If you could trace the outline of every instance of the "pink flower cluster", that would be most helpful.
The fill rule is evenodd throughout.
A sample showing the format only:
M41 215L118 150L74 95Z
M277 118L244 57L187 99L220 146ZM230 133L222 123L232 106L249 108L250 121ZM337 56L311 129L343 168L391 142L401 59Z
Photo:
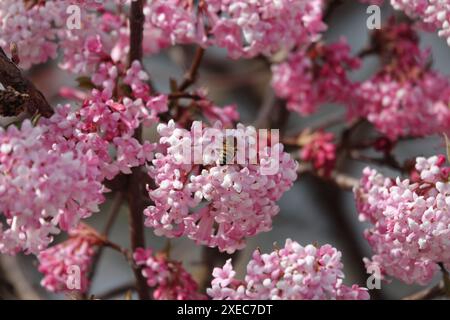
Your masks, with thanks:
M101 62L110 61L116 64L120 62L125 63L124 59L127 55L129 48L129 31L126 15L114 9L131 1L121 0L114 1L112 6L105 6L97 1L87 0L73 0L39 1L33 5L33 1L17 0L2 0L0 4L0 47L8 51L11 43L16 43L19 49L20 66L26 69L35 64L43 63L50 59L56 59L58 48L62 49L63 55L62 68L77 73L92 73ZM158 52L169 45L168 39L164 37L161 31L147 23L145 27L144 39L144 52L151 54ZM73 4L79 5L81 25L69 27L67 23L79 22L70 17L67 8Z
M278 1L266 0L241 0L237 1L225 0L201 0L197 6L192 1L184 0L157 0L151 2L146 11L146 19L150 25L159 30L171 40L172 44L179 43L196 43L202 46L209 46L213 45L227 49L229 56L233 58L246 57L253 57L259 54L270 55L281 49L289 49L315 41L319 38L319 33L326 28L322 20L323 0L306 1L302 0L282 0Z
M69 233L69 239L59 244L42 251L38 254L39 265L38 270L45 275L40 284L50 292L65 292L78 291L83 293L87 290L89 282L88 277L92 260L95 253L95 246L99 244L101 240L95 232L85 225L81 224L76 228L72 229ZM81 277L78 280L77 276Z
M447 77L429 68L429 55L419 48L418 37L410 25L406 23L396 23L392 20L389 25L375 33L374 41L381 45L381 57L384 64L383 68L371 78L361 83L356 89L354 99L355 103L350 105L350 114L354 117L362 117L373 123L377 130L393 140L406 136L424 136L444 132L448 132L450 123L450 110L448 106L450 102L450 84Z
M335 137L333 133L321 131L317 131L308 136L308 140L306 144L304 144L301 150L300 156L303 161L307 162L311 162L316 172L320 175L327 177L329 177L333 170L335 166L336 160L336 146L333 141L334 141Z
M43 125L47 125L58 137L58 145L64 145L67 150L74 148L84 152L90 151L96 154L99 160L97 164L101 172L103 178L112 179L120 172L127 174L131 173L131 168L143 164L153 158L154 145L146 141L142 144L132 136L134 131L140 123L140 110L144 108L141 102L127 99L122 103L101 99L98 92L94 94L93 100L86 101L83 107L76 112L72 112L69 105L57 108L55 115L49 119L41 121Z
M99 15L97 10L87 10L83 6L82 21L82 28L78 29L71 29L63 28L58 31L58 42L62 49L63 53L63 60L60 66L64 69L76 73L91 73L96 71L102 63L106 65L110 64L117 65L121 63L126 64L124 60L127 55L129 48L129 40L126 16L118 14L115 11L102 8L103 12ZM60 14L64 15L64 12Z
M134 253L133 257L137 265L142 268L142 273L147 280L147 283L149 287L154 289L153 294L154 299L159 300L202 300L207 298L202 294L198 293L198 285L189 273L182 267L181 263L169 260L165 253L161 253L153 254L151 249L138 248Z
M361 61L357 58L351 56L351 48L343 39L342 41L327 45L319 43L310 48L300 48L290 55L287 61L272 67L273 74L272 85L275 91L278 96L287 100L287 108L298 113L305 115L315 112L322 103L331 102L349 103L351 97L356 85L349 80L347 75L348 71L359 68Z
M0 252L12 254L22 250L28 253L37 253L45 248L52 239L51 234L57 233L59 229L68 230L77 225L80 219L90 216L92 212L98 211L98 206L103 200L104 189L99 178L100 174L97 164L99 160L97 155L91 150L80 150L76 148L67 148L56 143L54 138L57 133L44 126L33 127L29 121L25 121L22 125L21 130L12 125L6 131L0 128L0 211L6 219L7 229L0 232Z
M198 243L218 248L222 251L232 252L245 246L245 238L271 229L272 219L279 211L279 207L275 203L292 185L296 178L297 165L288 153L284 153L282 144L272 144L271 147L259 148L259 161L254 164L250 161L249 152L245 151L245 164L239 164L235 161L230 164L222 164L223 144L216 150L206 151L215 140L206 133L209 128L198 128L194 123L190 131L179 127L172 120L167 124L159 124L158 129L161 144L166 146L166 150L156 154L152 165L149 169L149 174L155 181L157 188L148 192L155 205L145 209L146 225L155 229L156 234L171 237L187 236ZM249 134L256 133L255 128L238 125L235 134ZM279 167L273 174L267 175L262 173L263 169L268 167ZM244 150L248 150L250 143L257 143L246 139ZM217 123L215 129L222 130L221 123ZM237 157L228 150L226 154L231 157ZM197 135L199 129L200 139ZM182 151L187 150L188 154Z
M363 175L359 187L355 189L355 193L360 220L370 222L373 226L365 231L365 236L375 254L371 260L365 259L367 267L376 267L385 275L393 276L407 283L416 283L424 285L430 282L438 269L438 263L443 263L448 269L450 265L450 212L449 201L450 197L449 168L444 166L445 156L434 156L427 159L420 157L416 159L417 181L399 178L393 179L387 178L373 169L367 168L363 171Z
M212 287L207 290L208 295L215 299L248 300L318 300L336 299L341 300L361 300L370 299L367 289L356 286L348 287L343 284L344 275L342 270L341 253L329 245L318 247L311 245L303 246L287 238L284 248L276 250L268 254L261 254L260 250L255 250L251 259L247 266L247 273L244 281L235 279L235 272L231 264L231 259L227 261L223 268L215 268L213 274Z
M448 45L450 46L450 0L412 0L407 1L403 0L391 0L391 4L395 9L404 11L407 14L412 17L417 17L420 19L426 24L435 30L437 29L439 36L447 40Z
M2 229L0 240L0 251L12 254L23 250L27 253L36 253L46 248L52 240L52 235L61 230L69 230L78 224L79 220L90 216L103 200L102 192L106 191L102 183L105 178L112 179L120 172L128 175L133 167L140 166L153 159L154 145L146 141L141 143L132 136L140 124L149 125L158 121L158 114L167 110L167 96L152 97L146 82L147 76L142 70L139 63L135 62L127 72L123 81L131 90L131 97L115 101L110 96L116 87L106 80L100 82L105 88L101 91L94 89L90 98L85 100L81 108L74 110L68 105L58 107L50 119L41 119L37 127L33 127L30 122L25 122L20 130L11 125L6 132L2 129L0 133L0 210L6 218L6 229ZM108 74L114 76L114 69L109 69Z
M62 9L60 1L47 1L41 5L36 5L26 10L27 5L24 1L10 0L2 0L0 3L0 45L4 50L8 52L11 43L16 43L20 50L21 67L28 68L32 65L45 62L50 58L55 58L57 54L57 46L54 42L57 35L57 27L61 27L63 20L59 13Z
M105 76L102 80L97 78L93 79L102 85L104 91L93 90L90 98L85 100L81 108L72 112L70 106L59 107L51 118L41 120L40 124L48 126L57 138L59 145L64 145L67 150L74 148L86 152L90 151L97 155L100 161L98 165L104 178L111 179L120 172L127 174L131 172L130 168L142 165L153 158L154 145L146 141L140 143L134 136L135 130L141 125L151 125L158 121L158 114L166 111L168 103L166 96L150 96L150 90L146 81L149 77L142 69L138 62L134 62L124 76L123 82L131 88L131 98L122 98L118 101L111 98L111 94L117 88L114 81L117 75L114 68L105 71ZM109 81L108 75L114 80Z
M390 0L391 5L396 9L402 11L412 18L419 18L425 25L425 29L438 30L439 36L445 38L450 47L450 0ZM385 0L360 0L361 2L381 5Z
M363 102L360 103L359 113L364 115L379 131L391 139L395 140L400 137L411 136L423 136L430 135L442 132L448 132L450 123L450 109L447 107L450 102L450 84L447 78L434 72L429 72L420 79L413 81L400 82L388 74L380 74L364 82L358 90L359 97Z

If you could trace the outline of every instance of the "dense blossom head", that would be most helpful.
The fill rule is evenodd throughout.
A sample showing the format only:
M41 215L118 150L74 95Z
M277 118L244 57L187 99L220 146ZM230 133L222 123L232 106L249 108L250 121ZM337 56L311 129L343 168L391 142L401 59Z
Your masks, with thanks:
M74 0L42 1L10 0L2 0L0 4L0 47L8 51L11 43L15 43L19 49L20 59L20 66L26 69L35 64L43 63L50 59L56 58L58 49L61 46L64 50L65 57L72 61L79 60L82 56L88 61L87 52L75 52L76 49L84 48L88 38L95 32L99 32L99 29L91 28L93 23L97 23L101 19L90 9L95 9L99 7L98 3L93 5L92 1ZM80 15L81 21L81 25L70 28L66 25L69 15L67 9L71 4L83 5L83 9L89 10ZM80 71L74 64L70 64L74 71ZM84 31L85 37L80 36ZM66 64L70 63L67 61L62 64Z
M387 178L373 169L365 168L359 187L355 191L360 220L370 222L373 226L365 231L365 235L375 254L371 260L366 260L366 265L379 268L382 273L398 278L407 283L428 284L438 269L438 262L450 267L450 249L449 245L450 227L450 209L449 205L450 185L448 181L448 168L443 166L445 160L444 156L427 158L417 158L415 167L417 174L414 182L407 179L398 178L394 179Z
M320 175L327 177L331 174L335 166L336 160L336 146L333 141L334 141L335 137L333 133L326 132L322 131L318 131L306 136L305 143L302 147L300 154L301 159L306 162L311 162L313 166L315 171Z
M182 0L154 0L146 10L146 18L153 27L160 30L170 38L173 43L195 43L205 46L213 45L227 49L229 56L234 58L245 57L253 57L259 54L271 55L281 49L290 49L317 40L320 32L326 28L322 20L323 0L308 1L300 0L283 0L275 2L271 0L259 0L255 1L245 0L234 1L226 0L204 0L196 7L192 1Z
M325 27L322 21L323 0L284 0L276 2L269 0L247 1L205 0L196 5L191 1L183 0L154 0L145 4L144 52L152 54L172 44L181 43L194 43L204 46L215 46L226 48L230 57L253 57L259 54L270 55L282 49L289 49L316 41ZM63 52L62 68L78 73L95 72L96 65L104 61L123 62L129 50L129 33L126 16L111 10L109 6L90 1L70 0L46 1L32 5L23 0L4 0L0 6L0 46L7 50L12 42L17 43L21 53L21 66L27 68L34 64L46 62L50 58L55 58L59 46ZM84 9L80 17L81 25L69 28L65 25L69 18L67 7L72 4L77 4ZM120 6L130 1L116 1L115 5Z
M124 74L124 84L129 86L131 92L130 97L118 98L112 97L111 93L117 88L114 82L102 81L100 86L103 90L94 89L88 98L84 100L81 108L73 110L70 106L61 106L56 109L54 115L49 119L42 119L40 124L48 127L54 134L58 145L69 150L73 148L85 152L91 151L100 159L99 165L103 178L112 179L120 172L127 174L131 173L131 168L142 165L153 158L154 145L147 141L139 142L134 136L135 131L140 125L149 126L158 121L158 114L166 111L168 103L167 96L151 96L149 86L145 81L149 78L137 61Z
M426 25L430 29L438 30L439 36L447 40L448 45L450 46L450 0L411 0L407 1L403 0L391 0L392 5L396 10L401 10L411 17L421 19Z
M11 125L6 131L0 128L0 211L6 219L7 227L3 232L0 242L0 252L13 253L22 250L35 253L45 248L51 240L51 234L58 232L58 227L67 230L78 224L79 219L88 217L93 212L98 211L97 205L103 201L102 193L104 189L99 180L100 173L97 165L99 160L95 153L89 150L85 152L75 149L66 149L52 142L54 133L44 126L33 127L29 121L25 121L22 125L21 130Z
M342 41L327 45L321 43L309 48L301 48L292 53L288 58L286 62L272 66L273 74L272 85L277 95L287 100L287 106L290 110L295 111L303 115L310 114L316 111L322 103L333 102L350 103L352 94L356 84L352 83L348 78L347 72L353 69L357 69L360 64L359 59L351 56L351 48L343 39Z
M35 64L43 63L50 59L56 58L58 49L61 49L63 56L61 67L76 73L91 73L95 71L97 65L106 61L126 63L125 58L129 50L129 31L126 15L110 9L132 2L128 0L122 0L112 1L106 6L97 1L87 0L28 1L24 0L2 0L0 4L0 47L8 51L11 43L15 43L19 47L20 66L27 69ZM144 37L144 52L151 54L156 53L170 44L160 29L155 29L150 23L146 23ZM80 15L75 19L71 18L72 11L68 11L69 5L78 5Z
M27 9L26 1L8 0L2 0L0 3L0 47L8 51L11 43L15 43L20 49L21 66L28 69L31 65L45 62L50 58L55 58L57 54L57 46L55 39L57 32L56 25L61 27L63 19L60 15L62 11L61 3L57 1L47 1L41 5L36 5Z
M3 230L0 243L1 252L15 253L22 250L35 253L45 248L52 239L51 234L57 233L59 229L68 230L76 225L81 218L85 218L98 210L97 205L104 201L102 194L105 190L102 183L105 178L111 179L120 173L131 174L131 168L142 165L153 158L154 145L147 141L139 142L134 136L135 130L141 125L149 125L158 121L158 114L167 110L167 96L151 96L149 87L145 82L147 75L142 71L139 63L134 63L125 75L124 82L131 90L130 98L113 99L110 94L115 88L115 84L107 91L108 81L103 81L101 85L102 91L95 89L79 109L72 109L69 105L57 107L53 116L41 119L35 128L28 121L23 124L21 129L11 126L5 131L0 131L0 165L2 174L0 176L0 211L5 216L7 229Z
M428 31L434 31L438 30L438 35L446 40L450 47L450 0L390 0L391 5L396 9L402 11L411 18L419 19L419 26ZM381 5L385 0L359 0L363 2L372 4Z
M280 210L275 202L289 189L296 178L296 164L291 158L289 154L284 152L282 144L272 144L271 147L261 148L258 157L259 161L252 163L249 152L245 151L244 162L240 164L236 161L240 152L235 153L233 147L223 151L223 144L207 134L209 128L192 126L191 131L177 127L172 120L167 124L159 124L158 131L161 136L160 143L166 146L166 151L156 154L149 172L158 187L148 193L155 204L144 211L147 217L146 225L155 229L156 234L172 237L177 237L185 235L199 243L218 248L222 251L232 252L243 247L245 238L271 229L272 219ZM254 128L238 125L236 132L250 135L257 132ZM257 144L255 139L245 139L245 150L249 149L250 143ZM275 172L264 174L264 169L277 168ZM230 157L231 162L223 162L225 154ZM216 128L219 132L223 132L219 122Z
M383 67L374 76L363 82L356 88L354 97L355 103L349 106L352 116L366 117L381 132L391 139L407 136L423 136L443 132L447 132L450 124L450 110L448 106L450 102L450 84L446 76L430 69L428 52L424 52L419 48L418 37L410 25L405 23L396 23L392 20L389 26L375 33L373 41L379 45Z
M95 246L99 244L101 240L94 230L85 225L81 224L76 228L72 229L69 233L69 239L61 243L40 252L38 256L39 264L38 270L45 275L41 282L43 287L52 292L69 292L74 291L85 292L88 287L89 281L88 277L92 260L95 253ZM80 279L75 279L76 275L80 275Z
M284 248L275 250L268 254L263 254L258 250L254 251L252 258L247 266L247 271L244 281L237 280L230 260L227 261L223 268L215 268L213 272L213 278L211 286L207 291L209 296L215 299L250 300L256 299L261 300L318 300L335 299L344 300L349 299L356 300L369 298L367 289L356 286L348 287L342 283L344 277L341 260L341 253L329 245L318 247L312 245L302 246L296 242L288 239Z
M153 254L151 249L138 248L133 255L134 260L139 267L142 268L142 273L147 280L147 283L149 287L154 289L153 294L154 299L159 300L202 300L206 298L203 294L198 293L198 285L192 277L183 267L180 262L172 261L169 259L165 253L159 253Z

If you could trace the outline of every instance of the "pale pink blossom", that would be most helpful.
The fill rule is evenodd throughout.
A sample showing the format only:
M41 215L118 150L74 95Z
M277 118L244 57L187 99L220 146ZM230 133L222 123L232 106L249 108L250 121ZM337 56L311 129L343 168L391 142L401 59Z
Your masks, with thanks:
M89 217L92 213L98 211L98 205L104 200L103 196L104 188L100 181L101 174L98 167L99 158L92 149L84 151L56 144L53 138L55 133L46 126L33 127L29 121L25 121L22 125L21 130L12 125L6 130L0 129L0 200L0 211L6 219L6 224L0 240L0 252L15 253L22 250L28 253L37 253L45 248L52 240L52 235L58 233L60 229L69 230L78 224L80 219Z
M328 102L347 103L351 101L356 84L349 80L348 75L349 71L359 68L361 60L351 55L351 48L343 38L338 42L327 45L319 43L311 48L300 48L292 53L288 58L287 61L272 67L273 74L272 85L277 96L286 99L288 109L306 115L313 113L323 104Z
M237 280L229 258L223 268L215 268L213 272L213 279L211 285L207 290L208 295L214 299L241 300L328 300L357 300L370 299L367 289L356 286L348 287L343 284L343 265L341 261L341 253L328 244L320 247L312 245L302 246L296 242L288 239L283 249L277 249L268 254L262 254L259 250L255 250L247 266L247 271L243 281Z
M415 181L400 178L392 179L385 176L373 169L365 168L359 187L355 189L355 193L360 220L369 222L373 225L365 231L365 236L374 252L374 256L370 259L365 259L367 267L377 267L382 274L397 278L409 284L416 283L424 285L430 282L438 269L438 263L443 263L448 269L450 265L450 252L449 247L450 223L449 204L450 184L448 180L448 168L444 166L445 158L434 156L427 159L421 157L417 158L415 168L418 172Z
M399 23L391 19L388 25L375 33L375 41L379 41L383 66L375 75L359 84L355 89L352 103L348 103L350 117L360 117L365 118L374 125L376 129L392 140L407 136L424 136L444 132L448 132L450 123L450 110L447 106L450 102L450 84L447 77L429 68L429 53L420 49L418 35L408 23Z
M81 224L76 228L69 231L69 239L40 252L38 256L39 263L38 270L45 275L40 284L49 291L54 292L70 292L77 291L83 293L87 290L89 283L88 277L93 257L95 253L95 246L101 243L99 236L88 226Z
M189 273L185 270L180 262L170 260L165 253L153 253L151 249L138 248L134 253L133 258L138 267L142 268L142 274L147 280L148 286L154 289L153 294L154 299L159 300L203 300L207 297L198 292L198 285Z
M150 26L160 30L174 44L185 43L196 43L202 46L216 46L227 49L228 55L233 58L248 57L253 57L259 54L271 55L282 49L291 49L296 46L301 46L317 40L325 29L325 25L322 20L324 1L320 0L309 1L299 0L283 0L279 1L265 0L252 1L248 0L231 1L227 0L204 0L198 6L187 0L157 0L151 2L146 12L146 20Z
M219 248L222 251L232 252L245 246L245 238L271 229L273 217L280 211L276 202L292 185L296 178L296 164L288 153L284 152L282 144L276 144L266 148L258 154L260 161L252 165L247 150L243 164L239 164L234 160L229 165L222 162L222 143L210 152L202 152L198 161L194 157L194 152L201 146L205 151L213 141L211 137L203 136L201 140L196 139L196 129L194 124L190 131L176 126L175 122L171 121L167 124L158 125L158 131L161 136L160 143L166 147L156 154L148 173L154 180L157 187L148 193L155 204L145 210L146 226L154 228L156 234L171 237L187 236L197 243ZM261 169L273 165L279 166L275 174L267 175L261 173ZM254 128L237 125L241 133L256 132ZM189 155L182 152L183 147L187 147ZM215 129L222 130L221 124L217 123ZM200 134L204 135L206 128L200 128ZM247 149L250 142L245 142Z
M153 150L155 145L147 141L141 143L134 137L135 131L140 125L151 126L159 121L158 114L168 111L168 96L151 96L150 87L144 82L149 76L143 71L139 62L134 62L126 74L124 81L131 89L130 96L117 99L111 93L117 89L116 82L118 71L113 65L100 66L103 76L98 73L92 78L100 88L92 90L89 96L83 102L81 108L72 110L69 105L57 107L53 116L49 119L41 119L40 124L48 127L54 134L54 138L59 145L68 150L74 148L82 152L91 152L97 156L99 160L98 166L103 178L112 179L120 172L129 175L132 167L141 166L153 158Z
M439 36L445 38L450 47L450 0L390 0L391 5L396 9L402 11L410 17L419 19L423 26L426 30L437 31ZM385 0L359 0L362 2L379 5L383 4Z
M40 1L36 3L22 0L2 0L0 4L0 45L7 53L11 43L16 43L19 49L20 67L27 69L33 65L43 63L57 57L58 48L62 50L63 57L61 67L72 72L85 74L93 72L98 64L107 60L124 63L129 49L129 31L126 15L117 13L117 7L131 2L127 0L110 1L108 6L93 0L72 0ZM144 37L144 51L149 54L155 54L170 44L168 40L160 29L154 28L150 23L146 23ZM73 4L79 5L80 10L81 25L68 28L69 14L66 9ZM148 5L145 13L148 15Z
M25 2L21 0L2 0L0 3L0 46L7 52L9 52L10 44L15 43L20 50L20 65L24 68L28 68L34 64L43 63L50 59L56 58L58 46L55 42L57 34L57 28L62 26L63 18L60 14L61 10L61 4L56 1L47 1L41 5L36 5L27 10Z

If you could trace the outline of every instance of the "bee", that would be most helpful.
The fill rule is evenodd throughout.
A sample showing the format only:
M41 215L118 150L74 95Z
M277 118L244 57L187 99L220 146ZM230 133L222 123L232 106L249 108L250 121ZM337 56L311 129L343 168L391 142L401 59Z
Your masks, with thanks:
M220 165L231 164L234 162L236 153L237 151L237 142L235 137L233 136L226 136L223 142L222 148L221 151L219 155L219 163Z

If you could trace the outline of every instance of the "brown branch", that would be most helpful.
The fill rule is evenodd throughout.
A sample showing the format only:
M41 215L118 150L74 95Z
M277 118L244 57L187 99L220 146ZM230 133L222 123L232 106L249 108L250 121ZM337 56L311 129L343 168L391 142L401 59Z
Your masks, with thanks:
M201 47L198 47L195 53L194 59L188 72L186 73L184 77L184 81L182 82L178 88L178 91L182 92L184 91L193 84L194 84L198 76L198 71L205 52L205 49Z
M132 1L131 7L130 18L130 40L129 63L130 66L134 61L142 61L143 53L143 33L144 21L145 17L143 12L144 2L143 0Z
M355 150L351 150L349 153L349 158L353 160L370 163L382 166L390 167L390 168L401 171L402 173L404 170L404 166L403 166L395 159L393 155L388 153L384 154L384 156L380 158L376 158L370 157L360 153L359 151Z
M27 79L23 76L21 71L12 60L10 60L3 50L0 47L0 82L5 88L10 87L12 88L20 94L28 95L28 97L24 103L24 107L31 116L38 112L45 117L49 117L53 114L53 110L42 93L34 86L32 82Z
M140 167L132 168L132 172L129 178L129 183L126 198L128 202L129 210L129 223L131 248L133 252L138 248L145 248L145 243L143 215L144 207L141 197L142 191L142 172ZM134 267L133 270L136 280L137 291L140 299L148 300L150 298L146 281L141 272L141 268ZM140 138L142 129L138 128L137 131Z
M108 239L104 239L104 241L102 245L105 247L111 248L112 249L123 255L126 260L132 265L134 265L134 262L132 257L132 253L127 249L112 241Z
M143 216L144 206L141 197L142 191L142 172L140 167L132 168L132 172L129 177L125 196L128 202L129 208L129 223L131 248L133 252L140 247L145 247L145 242ZM143 51L143 35L144 15L143 10L144 4L144 0L138 0L131 3L130 22L130 43L129 64L131 65L133 61L142 61ZM145 300L150 300L149 291L145 279L142 274L141 269L134 266L133 270L136 280L136 288L140 299ZM142 129L140 126L135 132L134 136L138 141L142 141Z

